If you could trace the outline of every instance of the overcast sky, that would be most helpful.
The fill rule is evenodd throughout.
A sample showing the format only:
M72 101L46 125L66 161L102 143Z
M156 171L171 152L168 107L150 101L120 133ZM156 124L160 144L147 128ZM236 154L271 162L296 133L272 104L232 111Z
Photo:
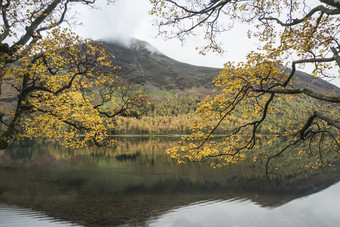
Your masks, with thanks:
M149 0L119 0L113 5L109 6L105 4L106 1L102 0L99 9L90 9L87 7L81 7L78 5L76 9L79 13L79 21L83 24L75 27L76 32L85 37L95 39L107 39L118 40L126 44L128 43L130 37L140 39L148 42L164 54L176 60L191 64L205 66L222 68L224 63L228 61L244 61L247 53L256 49L256 42L248 40L246 32L248 28L244 26L238 26L223 35L223 42L227 51L222 56L215 53L211 53L205 56L199 55L195 47L203 46L202 37L192 37L183 44L177 40L164 40L157 36L157 29L153 24L153 18L147 14L150 8ZM340 79L332 82L340 87Z
M195 47L199 46L203 46L202 37L193 37L183 44L177 40L164 40L159 37L156 38L157 32L156 26L153 26L153 18L147 14L151 7L148 0L119 0L113 5L109 6L105 5L101 5L101 9L95 10L91 10L86 7L77 8L80 14L79 19L83 24L75 29L83 36L95 39L118 39L123 42L128 40L129 37L134 37L148 42L160 51L168 56L177 60L193 64L223 68L223 64L229 60L236 61L244 60L246 55L253 46L248 40L246 34L247 30L245 28L241 29L235 34L226 36L226 43L233 44L228 47L228 52L223 56L212 53L207 56L199 55Z

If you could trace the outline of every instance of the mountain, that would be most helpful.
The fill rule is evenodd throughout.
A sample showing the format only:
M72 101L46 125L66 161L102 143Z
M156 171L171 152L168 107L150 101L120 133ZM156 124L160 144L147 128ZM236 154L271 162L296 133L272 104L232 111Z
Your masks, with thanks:
M102 43L106 46L108 52L112 54L115 57L114 64L121 67L120 76L130 81L135 83L162 89L172 90L176 89L183 90L195 87L208 88L212 88L212 79L217 76L221 70L220 68L215 68L196 66L180 62L170 58L163 54L146 42L136 39L132 39L129 45L124 45L118 42L100 41ZM304 72L298 71L294 79L294 87L305 87L326 94L333 92L340 95L340 88L326 81L319 78L315 78Z
M222 69L196 66L180 62L170 58L163 54L146 42L141 40L133 39L128 47L116 42L101 41L106 47L109 53L110 53L115 57L114 64L121 67L120 76L123 77L132 82L145 85L151 85L159 88L168 90L179 89L181 90L199 86L212 88L212 79L218 75L221 70Z
M108 41L98 41L103 43L109 53L113 56L113 64L122 68L117 75L131 82L142 85L149 90L164 90L168 93L179 95L178 90L183 91L180 95L184 96L192 93L193 88L195 88L194 96L204 97L211 92L213 87L212 80L217 76L222 69L198 66L188 64L177 61L166 56L146 42L133 38L128 46L118 42ZM340 88L326 81L319 78L315 78L306 73L297 71L295 78L294 87L302 87L309 88L318 92L326 94L333 92L340 96ZM8 83L2 83L2 92L0 100L0 105L2 102L11 103L17 99L17 94L15 89ZM159 98L164 97L162 92ZM189 88L191 91L187 92ZM288 71L291 69L285 69Z

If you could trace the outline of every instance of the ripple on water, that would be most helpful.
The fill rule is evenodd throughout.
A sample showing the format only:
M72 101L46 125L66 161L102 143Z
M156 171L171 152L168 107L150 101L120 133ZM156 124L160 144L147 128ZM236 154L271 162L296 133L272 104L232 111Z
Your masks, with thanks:
M11 206L0 202L0 227L17 227L21 226L30 227L69 227L80 226L72 223L55 219L43 213L36 211L15 206Z

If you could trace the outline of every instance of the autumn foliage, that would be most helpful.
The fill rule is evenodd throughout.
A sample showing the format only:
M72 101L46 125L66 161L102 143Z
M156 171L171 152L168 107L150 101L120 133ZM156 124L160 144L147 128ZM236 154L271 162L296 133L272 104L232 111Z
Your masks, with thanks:
M339 2L331 0L311 1L292 1L288 0L278 1L266 0L244 1L196 1L151 0L153 7L150 13L158 17L160 34L167 38L178 38L183 40L190 36L202 31L208 44L199 50L202 55L210 50L220 52L224 51L222 43L218 39L220 33L228 31L231 36L234 23L248 23L254 28L248 31L249 38L256 39L259 46L257 51L249 53L245 62L236 63L232 62L227 62L219 76L214 80L215 92L212 96L205 99L197 111L203 119L194 125L193 131L189 137L184 137L176 146L169 150L171 157L177 158L179 162L212 160L212 166L224 166L244 159L246 155L253 155L252 150L260 148L262 143L269 143L283 136L289 143L271 153L261 154L261 160L266 160L266 167L272 158L277 157L286 151L295 151L291 148L298 147L302 154L308 153L319 157L318 166L323 166L327 163L322 158L322 152L331 151L339 152L340 144L339 125L339 109L340 97L334 93L321 93L307 88L294 86L293 81L298 67L313 66L312 75L316 78L338 78L340 61L339 53L340 49L338 37L340 8ZM276 115L277 109L274 103L288 102L298 96L305 96L317 101L318 105L311 106L294 117L284 126L282 134L264 139L259 129L266 123L271 115ZM244 124L232 128L227 132L223 142L213 140L215 132L228 117L239 111L243 111ZM254 161L259 160L254 156Z
M66 28L62 28L61 24L67 20L67 14L69 7L76 3L92 4L96 1L63 1L59 0L49 1L21 1L10 0L1 2L1 13L3 25L1 29L1 56L0 67L1 97L7 97L2 100L0 112L0 149L6 149L16 138L24 138L43 137L57 141L68 147L81 147L87 145L103 145L113 141L108 136L112 129L112 119L121 114L128 116L132 110L139 116L140 110L147 102L147 97L137 88L133 88L113 74L119 69L111 64L112 57L107 54L103 46L90 40L83 39Z

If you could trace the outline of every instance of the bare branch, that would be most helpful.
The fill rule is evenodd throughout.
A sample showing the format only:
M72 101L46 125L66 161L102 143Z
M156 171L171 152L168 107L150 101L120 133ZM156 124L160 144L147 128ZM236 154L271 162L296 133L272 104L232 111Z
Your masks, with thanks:
M286 23L282 21L277 18L269 17L262 17L264 16L259 17L259 20L262 21L264 20L269 21L274 21L281 25L281 26L288 27L296 25L301 23L307 19L308 18L312 17L315 13L320 12L329 15L336 15L340 14L340 10L339 8L335 9L330 9L325 7L321 5L320 5L310 10L310 12L300 19L294 19L292 22Z

